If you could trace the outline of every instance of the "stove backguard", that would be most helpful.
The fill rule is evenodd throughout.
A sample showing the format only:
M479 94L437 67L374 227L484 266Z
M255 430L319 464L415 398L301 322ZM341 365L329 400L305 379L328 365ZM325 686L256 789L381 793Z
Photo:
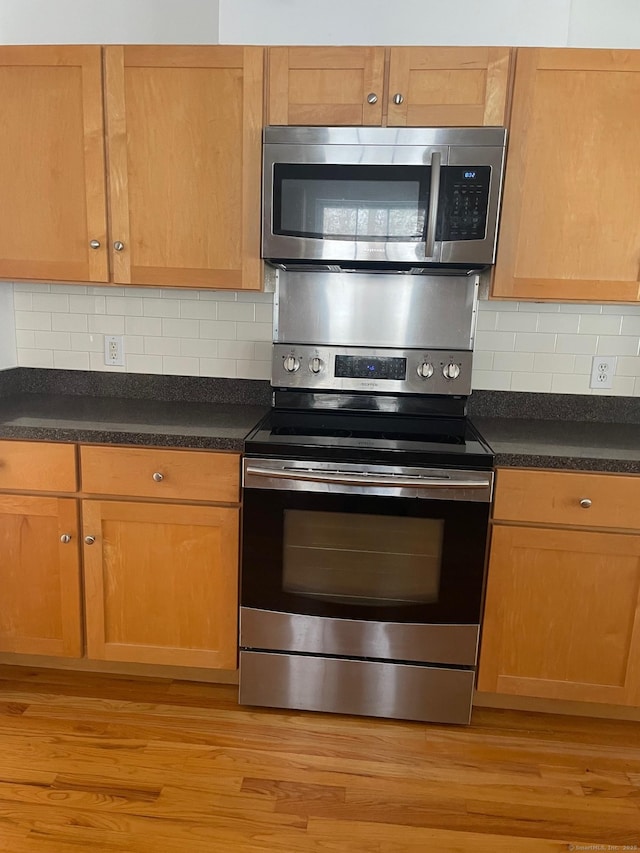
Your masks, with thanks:
M471 372L480 274L432 275L354 271L319 272L311 268L306 272L278 270L274 308L274 339L272 381L273 387L315 391L364 392L378 394L447 395L468 396L471 389Z

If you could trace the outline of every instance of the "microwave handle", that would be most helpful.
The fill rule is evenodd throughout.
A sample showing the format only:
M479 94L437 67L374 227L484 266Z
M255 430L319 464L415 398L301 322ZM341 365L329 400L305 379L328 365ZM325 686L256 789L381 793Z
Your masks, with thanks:
M425 244L425 258L431 258L434 253L437 218L439 199L441 164L441 153L434 151L431 155L431 173L428 216L427 221Z

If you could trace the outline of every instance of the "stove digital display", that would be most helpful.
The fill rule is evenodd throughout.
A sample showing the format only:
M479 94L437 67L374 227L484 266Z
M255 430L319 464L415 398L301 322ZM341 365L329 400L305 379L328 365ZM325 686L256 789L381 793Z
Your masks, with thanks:
M406 376L406 358L390 357L346 356L338 355L335 359L335 377L384 380L404 380Z

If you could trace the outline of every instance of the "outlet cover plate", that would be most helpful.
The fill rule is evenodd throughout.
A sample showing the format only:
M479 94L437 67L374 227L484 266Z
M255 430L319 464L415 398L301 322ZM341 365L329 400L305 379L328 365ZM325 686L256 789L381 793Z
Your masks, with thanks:
M113 335L111 336L105 335L104 340L104 361L107 366L125 366L124 353L124 339L122 335Z
M613 386L613 376L614 378L617 362L617 357L596 355L592 360L592 369L590 381L590 388L595 389L611 389Z

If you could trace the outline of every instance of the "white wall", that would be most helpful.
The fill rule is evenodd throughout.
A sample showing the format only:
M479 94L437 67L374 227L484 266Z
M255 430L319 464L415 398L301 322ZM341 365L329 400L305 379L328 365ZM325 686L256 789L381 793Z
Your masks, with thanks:
M220 42L225 43L289 44L382 44L481 45L619 47L640 48L640 0L484 0L459 0L443 7L441 0L320 0L314 4L302 0L220 0Z
M18 365L17 359L15 327L13 284L0 281L0 370Z
M0 44L145 43L203 44L218 43L218 0L103 0L0 0Z

